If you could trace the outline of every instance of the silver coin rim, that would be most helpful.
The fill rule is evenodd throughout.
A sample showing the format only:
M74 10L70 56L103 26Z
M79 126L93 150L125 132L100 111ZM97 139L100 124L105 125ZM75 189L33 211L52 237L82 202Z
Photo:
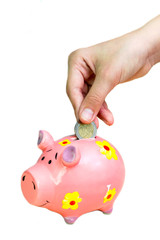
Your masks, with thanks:
M91 122L90 124L92 124L94 129L92 136L89 138L85 138L81 137L81 136L78 131L78 129L81 124L82 123L79 123L77 122L74 128L75 133L78 139L86 139L95 138L95 137L97 133L97 128L95 122ZM86 125L88 124L83 124Z

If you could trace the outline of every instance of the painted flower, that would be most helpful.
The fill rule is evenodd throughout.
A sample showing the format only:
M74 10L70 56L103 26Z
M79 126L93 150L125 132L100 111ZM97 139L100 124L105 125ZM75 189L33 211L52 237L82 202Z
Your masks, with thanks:
M104 155L110 160L112 158L114 158L116 160L118 159L116 153L115 154L115 149L112 147L111 146L107 141L102 141L104 142L98 141L96 141L96 143L100 148L100 152Z
M116 193L116 191L114 187L111 191L111 189L107 191L106 196L105 194L104 201L102 202L106 203L107 201L111 201Z
M78 207L78 203L82 201L82 200L83 199L79 198L79 194L78 192L74 192L72 193L67 193L65 196L63 201L62 202L62 208L65 209L69 209L69 208L73 210L76 210Z
M64 139L64 140L60 142L58 143L62 146L65 146L71 143L68 139Z

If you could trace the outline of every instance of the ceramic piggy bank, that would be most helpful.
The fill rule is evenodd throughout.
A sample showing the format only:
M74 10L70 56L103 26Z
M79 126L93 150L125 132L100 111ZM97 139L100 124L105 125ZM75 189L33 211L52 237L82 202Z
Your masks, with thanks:
M51 135L46 131L39 131L38 147L42 150L42 153L36 164L24 172L21 179L21 184L23 195L29 203L39 207L42 207L58 213L62 215L67 223L74 223L77 218L84 214L98 209L104 213L111 213L112 211L114 202L118 195L123 185L125 174L125 170L122 158L119 153L113 145L107 141L97 136L94 138L84 139L78 140L75 135L65 137L57 141L54 141Z

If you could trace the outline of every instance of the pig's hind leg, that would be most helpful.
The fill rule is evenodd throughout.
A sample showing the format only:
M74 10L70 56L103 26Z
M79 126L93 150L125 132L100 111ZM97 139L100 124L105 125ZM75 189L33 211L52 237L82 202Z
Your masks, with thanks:
M113 204L109 204L109 205L103 207L99 209L97 209L101 211L105 214L111 214L113 210Z

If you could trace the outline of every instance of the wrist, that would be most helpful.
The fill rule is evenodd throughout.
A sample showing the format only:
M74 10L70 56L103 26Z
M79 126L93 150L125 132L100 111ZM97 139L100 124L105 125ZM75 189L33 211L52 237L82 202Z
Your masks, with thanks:
M160 62L160 15L153 19L141 28L141 29L143 33L144 38L146 42L148 50L148 59L150 62L152 66L159 62Z

